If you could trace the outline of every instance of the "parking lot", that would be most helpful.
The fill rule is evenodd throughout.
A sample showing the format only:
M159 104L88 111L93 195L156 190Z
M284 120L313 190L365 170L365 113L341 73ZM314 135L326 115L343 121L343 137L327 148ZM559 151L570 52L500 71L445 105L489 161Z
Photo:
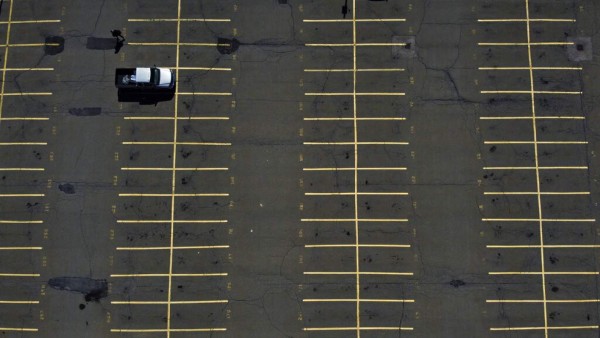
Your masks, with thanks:
M595 57L597 11L593 1L508 0L504 1L326 1L282 0L247 2L232 0L105 1L93 2L14 0L0 3L0 64L2 71L0 105L0 332L7 337L405 337L597 337L599 328L598 207L597 112L598 90L593 83L599 72ZM153 66L173 69L177 87L169 93L131 92L115 89L115 69Z

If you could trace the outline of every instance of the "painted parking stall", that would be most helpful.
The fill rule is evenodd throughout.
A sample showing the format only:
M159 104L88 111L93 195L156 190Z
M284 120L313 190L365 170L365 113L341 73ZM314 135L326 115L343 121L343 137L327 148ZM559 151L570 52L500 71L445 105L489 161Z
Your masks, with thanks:
M46 191L54 185L46 170L53 163L54 153L46 149L57 129L51 122L52 110L43 106L51 106L50 98L53 92L39 90L36 86L36 78L40 77L47 81L53 78L54 69L51 65L56 59L39 62L32 60L30 56L34 55L38 59L46 54L48 48L62 48L62 43L46 41L42 38L21 32L43 27L52 31L61 20L54 18L38 18L28 8L29 1L11 1L3 4L0 19L0 33L4 38L0 48L2 52L2 84L0 88L0 127L1 131L0 149L2 156L0 167L1 184L0 193L0 239L1 284L11 286L0 293L0 331L9 334L29 335L39 331L39 322L45 320L46 314L39 306L45 295L44 271L48 263L44 248L44 242L49 239L51 230L45 219L51 207L46 198ZM38 101L37 109L31 109L35 106L27 103L33 98Z
M530 331L545 337L581 336L597 329L594 304L598 302L590 283L598 274L593 258L596 246L592 226L596 221L590 211L590 193L587 183L587 142L584 128L585 120L581 98L585 94L577 78L586 70L579 61L573 59L571 50L588 48L578 41L577 21L565 4L540 3L526 0L504 17L487 17L484 10L478 22L486 28L485 39L478 44L485 52L484 64L478 69L486 76L480 93L488 98L492 108L480 115L485 153L482 159L485 163L483 179L479 181L483 188L482 219L485 228L491 229L495 239L487 246L489 253L488 260L496 266L488 273L496 283L526 283L531 291L524 293L509 285L499 286L495 296L486 300L491 310L498 308L503 314L490 329L491 334L503 334L507 331ZM511 87L494 86L496 77L500 78ZM506 48L519 57L505 58ZM513 310L527 314L512 318Z
M414 275L398 262L410 254L410 242L400 236L378 237L379 231L396 233L400 229L408 228L410 223L405 210L411 205L408 190L398 189L406 179L406 165L397 159L381 156L384 151L405 151L410 142L386 131L406 121L406 116L381 109L391 102L402 100L405 93L394 85L405 69L392 62L374 64L372 58L379 60L393 48L406 47L406 42L396 41L387 34L372 34L374 28L401 26L407 19L374 14L377 6L362 6L355 0L342 7L343 18L337 18L339 14L307 6L302 11L307 51L302 61L305 66L301 87L305 89L306 102L298 108L304 115L303 142L305 150L301 158L304 173L301 185L305 198L301 206L304 215L299 236L306 243L301 258L305 270L302 291L304 331L316 336L379 336L414 330L410 325L397 325L398 317L415 300L402 291L402 281ZM368 315L380 312L380 316Z
M115 232L116 250L113 263L112 284L112 334L135 334L159 333L168 336L225 332L228 274L227 212L229 203L229 142L225 133L231 107L230 77L231 67L227 66L228 58L221 59L217 48L226 48L231 45L214 38L212 30L231 31L229 14L234 7L226 4L207 4L203 7L188 1L174 1L170 12L162 11L160 16L151 8L127 8L140 16L128 18L128 44L136 51L122 58L124 63L145 58L136 56L151 53L163 56L161 67L173 69L177 80L172 102L157 103L162 108L143 110L137 107L125 116L120 132L124 154L128 154L123 163L118 204L112 207L116 218ZM164 24L173 28L160 38L151 33ZM219 85L224 76L229 78L224 87ZM121 314L126 312L134 314L125 320Z

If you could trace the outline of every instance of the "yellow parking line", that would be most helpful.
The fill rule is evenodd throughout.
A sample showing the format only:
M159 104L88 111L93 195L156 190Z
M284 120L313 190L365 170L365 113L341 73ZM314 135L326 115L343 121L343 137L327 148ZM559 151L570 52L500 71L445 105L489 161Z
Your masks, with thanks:
M60 20L30 20L12 21L12 19L9 23L9 21L0 21L0 24L4 25L7 24L29 24L48 23L59 23L62 21Z
M339 23L341 22L352 23L353 21L352 19L303 19L303 22L310 23ZM406 20L407 19L401 18L392 18L384 19L386 18L382 18L380 19L359 19L353 20L356 22L405 22Z
M172 117L167 117L151 116L147 117L139 116L127 116L123 118L126 120L173 120L176 118ZM181 120L228 120L231 118L227 117L179 117L176 119Z
M360 96L404 96L405 94L406 93L398 92L379 92L381 93L373 92L354 93L340 92L308 92L304 94L307 96L355 96L353 95Z
M502 248L511 249L515 249L538 248L553 248L557 249L564 248L570 249L571 248L600 248L600 245L575 245L571 244L565 245L548 245L546 244L542 246L540 245L486 245L487 248L502 249Z
M586 141L484 141L484 144L550 144L548 145L555 144L588 144L588 142Z
M480 117L481 120L530 120L537 119L535 120L548 119L571 119L582 120L586 118L583 116L536 116L535 118L530 116L491 116L489 117Z
M529 43L527 42L523 43L507 42L482 42L477 44L480 46L557 46L574 45L574 42L535 42Z
M41 224L44 222L41 220L0 220L0 224Z
M311 245L304 245L305 248L346 248L346 247L350 248L354 248L357 244L315 244ZM358 244L359 247L372 248L410 248L411 246L412 245L392 244Z
M42 250L42 247L0 247L0 251L7 250Z
M232 144L230 143L208 142L171 142L167 141L165 142L145 142L125 141L127 142L122 142L123 145L183 145L206 146L229 146Z
M304 299L301 301L306 302L357 302L362 302L385 303L414 303L414 299L367 299L361 298L363 299Z
M117 220L117 223L131 224L132 223L172 223L170 222L179 223L227 223L227 220Z
M44 194L0 194L0 198L5 197L43 197L46 195Z
M176 332L211 332L226 331L226 328L192 328L188 329L110 329L111 333L155 333Z
M537 192L484 192L484 195L536 195L539 193ZM538 194L543 195L588 195L591 193L589 192L541 192Z
M110 277L113 278L142 278L165 277L169 277L168 272L163 274L111 274ZM218 277L227 276L227 273L205 273L203 274L200 273L196 274L171 274L172 277Z
M221 46L228 47L231 45L229 44L207 43L182 43L162 42L129 42L128 45L137 46L183 46L206 47L216 47Z
M358 220L356 219L353 218L349 219L301 219L302 222L354 222ZM408 219L358 219L359 222L408 222Z
M52 71L55 69L53 68L7 68L6 71Z
M392 276L412 276L414 273L406 272L369 272L359 271L358 274L361 275L371 275ZM325 271L327 272L319 271L311 271L303 273L306 275L357 275L356 271L341 272L337 271Z
M531 95L532 91L528 90L530 91L525 90L521 91L502 90L500 91L480 91L481 94L527 94ZM562 95L579 95L583 94L582 92L558 91L533 91L533 94L541 94Z
M486 300L486 303L542 303L545 301L543 300L524 300L508 299L496 300L498 299L495 299L491 300ZM577 300L546 300L547 303L596 303L600 302L600 299L581 299Z
M362 168L356 168L359 171L404 171L408 169L405 167L378 167L380 168L374 167L366 167ZM304 171L354 171L356 169L355 168L351 168L346 167L340 168L330 167L317 167L313 168L303 168Z
M50 92L16 92L14 93L2 93L1 96L48 96L53 94Z
M410 144L407 142L303 142L304 145L356 145L408 145Z
M355 43L357 44L349 43L308 43L304 46L311 47L354 47L352 46L361 47L369 46L374 47L397 46L406 46L406 43Z
M364 68L362 69L356 69L357 72L402 72L406 70L403 68ZM305 72L351 72L355 71L351 68L347 68L349 69L342 68L344 69L304 69Z
M0 273L0 277L40 277L40 274L29 274L11 273Z
M39 304L39 301L14 301L4 300L0 300L0 304Z
M44 168L0 168L0 171L43 171L46 169Z
M533 67L530 69L535 70L583 70L583 68L581 67ZM478 67L479 70L529 70L529 67Z
M590 326L551 326L529 327L508 327L502 328L498 327L494 328L490 328L490 331L513 331L536 330L568 330L591 329L597 329L600 327L597 325Z
M478 19L478 22L528 22L526 21L533 22L576 22L576 20L574 19L560 19L544 18L540 18L538 19Z
M512 272L506 271L508 272L488 272L489 275L599 275L600 273L598 272L583 272L579 271L565 272L547 272L549 271L539 272L534 271L532 272Z
M335 117L333 118L304 118L305 121L352 121L356 120L353 118L349 118ZM381 117L383 118L356 118L357 121L384 121L397 120L401 120L403 121L407 119L403 117L387 118Z
M183 19L172 18L174 19L168 18L151 18L147 19L141 18L135 18L131 19L128 19L129 22L179 22L177 21L184 22L231 22L231 19L227 19L203 18L191 18Z
M121 193L120 192L119 197L170 197L174 196L175 197L214 197L229 196L229 194L227 193L214 193L192 194L155 194L133 193Z
M206 300L202 301L170 301L169 302L165 301L111 301L111 304L116 305L156 305L177 304L183 305L186 304L217 304L228 303L228 300Z
M47 117L39 117L35 118L31 117L13 117L11 118L0 118L0 121L26 121L31 120L35 121L37 120L42 121L46 121L50 119Z
M211 246L174 246L172 250L195 250L216 249L224 249L229 248L229 245L215 245ZM116 250L121 251L136 251L157 250L170 250L172 247L117 247Z
M586 166L549 166L545 167L492 167L483 167L484 170L537 170L535 169L544 170L586 170L589 168Z
M5 327L0 327L0 331L25 332L38 332L38 329L36 328L23 328Z
M54 46L59 46L59 44L57 43L24 43L22 44L0 44L0 47L5 47L3 48L12 47L35 47Z
M362 326L360 327L313 327L303 328L304 331L354 331L358 330L365 331L396 331L400 330L405 331L412 331L414 327L368 327Z
M321 193L313 192L306 192L305 195L308 196L324 196L351 195L372 195L376 196L393 195L407 196L410 194L407 192L353 192L319 192Z
M153 167L122 167L121 170L126 171L171 171L174 169L172 168L163 168L159 167L155 168ZM173 170L180 171L228 171L228 168L176 168Z
M0 146L43 146L47 145L47 142L0 142Z
M189 96L230 96L233 94L229 92L179 92L178 95Z
M595 219L549 219L529 218L482 218L482 221L487 222L595 222Z
M7 23L6 40L5 38L6 44L2 47L4 48L3 61L3 65L2 69L5 70L7 69L7 64L8 60L9 52L8 44L10 43L10 36L12 16L13 7L13 3L11 0L9 7L8 19ZM7 71L2 71L2 84L0 88L0 118L4 117L3 116L3 108L4 108L3 104L5 91L6 75Z

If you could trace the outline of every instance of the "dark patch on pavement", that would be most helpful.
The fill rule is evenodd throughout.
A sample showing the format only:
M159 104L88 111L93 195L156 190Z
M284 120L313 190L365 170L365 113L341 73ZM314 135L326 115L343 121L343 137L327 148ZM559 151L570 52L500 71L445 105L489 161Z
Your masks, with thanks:
M80 277L55 277L57 278L52 278L48 281L48 285L56 290L77 292L83 294L87 302L92 301L99 301L100 299L108 296L108 282L104 279L95 279Z
M87 41L86 46L87 49L96 50L110 50L115 49L116 41L116 39L112 37L110 38L106 38L88 37Z
M66 184L60 184L59 186L59 190L67 194L73 194L75 193L75 189L73 185L69 183L64 183Z
M450 285L456 288L461 287L459 286L464 286L466 283L464 281L460 280L453 280L449 282Z
M49 36L45 38L45 42L44 51L46 55L56 55L62 52L63 52L65 39L63 37L57 36Z
M568 38L567 41L574 44L567 45L567 53L569 60L577 62L586 61L591 61L593 57L592 40L590 37L576 37L572 38Z
M96 116L101 114L101 107L88 107L84 108L70 108L68 112L72 115L77 116Z
M236 39L218 38L217 45L217 49L220 54L231 54L235 52L239 48L240 44L240 42Z

